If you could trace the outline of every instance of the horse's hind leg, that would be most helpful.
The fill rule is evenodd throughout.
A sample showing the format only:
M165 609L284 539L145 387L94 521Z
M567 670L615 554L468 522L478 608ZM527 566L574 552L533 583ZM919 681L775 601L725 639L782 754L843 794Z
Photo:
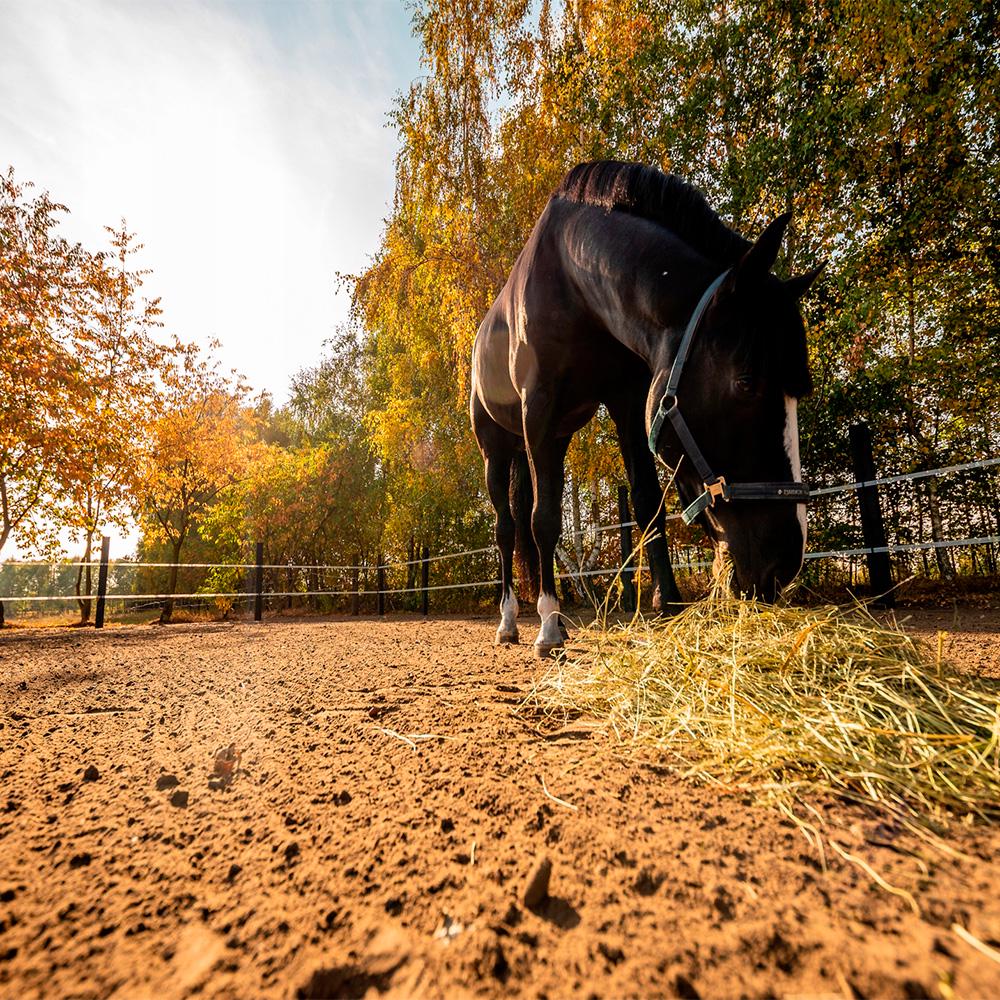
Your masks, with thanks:
M484 459L487 490L496 513L495 538L500 554L501 582L500 622L495 639L496 644L516 643L520 640L517 625L518 604L513 585L513 559L515 543L515 523L510 504L510 489L511 469L517 443L515 437L497 426L477 401L473 401L473 425Z
M520 640L517 625L518 603L513 584L513 558L515 543L515 523L510 506L509 493L512 455L486 458L486 476L488 492L496 512L495 540L500 553L501 569L501 585L500 622L495 639L496 644L516 643Z
M543 657L564 643L555 584L554 555L562 524L562 498L564 483L564 461L570 437L556 438L552 436L551 427L554 410L554 398L537 391L533 397L526 399L523 410L526 448L531 470L535 496L531 524L539 558L540 580L537 608L541 621L540 630L535 642L536 653Z

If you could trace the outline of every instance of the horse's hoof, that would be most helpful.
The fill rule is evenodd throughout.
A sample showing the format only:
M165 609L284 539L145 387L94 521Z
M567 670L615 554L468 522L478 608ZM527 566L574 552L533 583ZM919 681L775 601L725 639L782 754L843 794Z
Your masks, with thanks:
M519 643L519 634L517 630L512 631L514 632L504 632L498 631L495 640L495 645L499 646L504 645L513 645Z
M671 617L679 613L685 608L679 593L674 598L664 599L658 589L654 594L652 601L652 609L654 613L661 614L667 617Z
M556 651L563 648L564 643L562 640L550 643L546 642L537 642L533 645L537 659L544 659L549 657Z

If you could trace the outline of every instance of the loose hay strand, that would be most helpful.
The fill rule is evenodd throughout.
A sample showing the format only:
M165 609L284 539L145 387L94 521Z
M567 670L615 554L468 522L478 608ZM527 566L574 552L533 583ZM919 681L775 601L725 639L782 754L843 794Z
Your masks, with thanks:
M618 740L647 741L674 754L698 780L755 787L801 814L806 795L825 792L879 807L929 834L956 814L990 820L1000 817L1000 687L997 682L956 673L942 657L942 639L932 649L896 627L881 625L864 606L799 608L732 599L717 589L708 599L685 608L674 620L633 618L623 625L609 625L605 616L575 637L572 650L560 655L532 691L527 702L545 716L590 713L603 720Z
M1000 952L981 941L961 925L956 922L952 924L951 930L964 941L982 954L996 963L1000 964Z

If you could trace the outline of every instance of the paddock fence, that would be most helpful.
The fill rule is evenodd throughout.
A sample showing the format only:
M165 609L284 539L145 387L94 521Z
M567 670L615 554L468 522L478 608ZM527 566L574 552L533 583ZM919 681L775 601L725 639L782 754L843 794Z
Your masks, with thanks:
M429 614L432 604L437 611L486 607L500 598L495 545L434 554L424 545L412 559L345 564L265 563L263 542L255 543L253 561L226 563L177 563L178 570L201 571L211 579L232 581L222 588L207 585L173 594L134 586L139 573L169 572L174 563L110 559L109 540L105 536L99 561L8 561L0 565L0 603L9 618L72 607L82 600L93 601L95 627L102 628L109 605L134 612L159 609L168 601L178 608L224 610L262 620L265 609L271 612L301 608L358 615L400 610ZM852 587L866 586L891 605L893 582L915 575L945 578L964 575L996 576L1000 567L1000 456L937 468L879 477L875 475L870 436L864 424L850 428L855 480L832 485L816 485L811 491L812 508L824 503L822 538L841 543L806 552L803 574L811 585L836 579ZM636 608L636 574L635 523L629 512L627 488L618 487L618 522L563 532L558 578L565 599L597 600L613 585L624 610ZM674 572L681 576L705 571L712 565L708 550L693 531L683 532L669 543ZM97 593L78 595L72 591L81 569L97 570ZM943 524L958 520L965 532L961 537L941 538ZM389 586L390 575L405 585ZM937 488L947 479L948 491Z

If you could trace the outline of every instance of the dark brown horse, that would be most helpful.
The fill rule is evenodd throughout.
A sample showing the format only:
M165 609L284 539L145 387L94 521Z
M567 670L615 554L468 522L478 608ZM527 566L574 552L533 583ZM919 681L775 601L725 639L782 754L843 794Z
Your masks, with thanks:
M724 225L697 190L675 176L635 164L599 161L574 167L550 198L501 291L480 326L473 350L470 419L485 462L487 488L496 512L496 541L501 554L502 598L497 643L518 641L513 574L515 542L537 597L541 627L535 646L542 654L561 644L553 555L560 531L565 454L571 438L604 403L616 427L637 522L652 529L647 549L657 610L672 610L681 602L669 560L654 452L677 469L676 484L690 515L733 561L735 590L772 600L801 568L806 536L804 490L800 480L796 401L810 389L804 330L797 303L819 270L784 282L770 273L790 216L780 216L752 244Z

